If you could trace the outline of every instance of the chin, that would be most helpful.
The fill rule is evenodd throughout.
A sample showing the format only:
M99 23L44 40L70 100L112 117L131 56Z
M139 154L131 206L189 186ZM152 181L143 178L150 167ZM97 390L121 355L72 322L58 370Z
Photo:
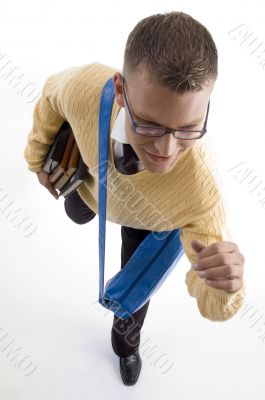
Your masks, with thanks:
M163 175L168 173L171 172L175 165L176 160L175 162L171 164L166 166L164 165L155 165L148 163L143 163L144 166L147 171L151 173L154 173Z
M151 173L154 173L163 175L171 172L174 168L178 159L182 152L180 152L176 158L170 163L165 164L153 163L146 159L146 156L143 161L142 159L141 161L146 170Z

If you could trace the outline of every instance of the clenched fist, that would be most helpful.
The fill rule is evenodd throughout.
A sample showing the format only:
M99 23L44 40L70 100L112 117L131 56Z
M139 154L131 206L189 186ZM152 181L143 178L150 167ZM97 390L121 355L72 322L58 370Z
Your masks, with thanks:
M222 289L228 292L235 292L242 288L243 284L244 266L245 259L236 243L229 241L224 241L212 243L211 245L207 246L201 240L193 240L191 243L193 249L197 254L197 259L193 267L201 278L206 279L206 284L217 289Z

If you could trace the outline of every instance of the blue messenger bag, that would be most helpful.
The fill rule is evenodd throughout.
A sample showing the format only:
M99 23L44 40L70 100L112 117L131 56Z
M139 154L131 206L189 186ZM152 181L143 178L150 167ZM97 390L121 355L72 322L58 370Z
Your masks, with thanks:
M114 97L114 89L113 78L110 78L105 84L101 94L99 115L98 166L98 194L99 216L99 297L98 302L104 307L110 310L121 319L125 319L129 317L146 303L149 299L159 288L175 267L184 252L180 239L180 228L168 231L150 232L140 244L134 252L124 267L107 282L104 289L105 238L106 230L106 207L109 136L110 121Z

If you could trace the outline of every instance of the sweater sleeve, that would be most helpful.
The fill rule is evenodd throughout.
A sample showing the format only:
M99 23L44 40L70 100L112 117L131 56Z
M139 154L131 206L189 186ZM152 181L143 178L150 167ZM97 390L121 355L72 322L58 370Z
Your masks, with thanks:
M229 319L237 312L244 302L245 290L245 282L243 279L243 285L237 292L228 292L224 290L211 287L205 283L205 279L199 277L198 272L191 267L186 274L185 282L189 293L192 297L196 298L198 308L200 313L203 317L213 321L224 321ZM224 204L221 197L216 205L204 216L181 228L180 237L183 247L185 253L192 264L196 262L196 255L191 246L191 241L196 239L204 242L208 246L214 242L223 241L233 241L230 231L226 224Z
M40 97L34 106L33 115L33 121L32 128L29 133L27 139L27 143L24 150L24 158L28 164L28 169L33 172L37 172L41 171L50 147L56 134L65 120L67 120L67 110L69 99L69 94L66 85L71 84L71 79L83 69L82 65L81 67L71 67L49 76L45 82Z

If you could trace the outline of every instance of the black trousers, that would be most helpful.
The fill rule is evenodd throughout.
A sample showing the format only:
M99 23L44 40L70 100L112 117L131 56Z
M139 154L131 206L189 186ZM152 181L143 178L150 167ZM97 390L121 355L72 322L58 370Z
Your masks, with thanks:
M113 350L118 357L125 357L133 353L139 349L140 341L140 334L150 302L149 299L145 304L128 318L122 320L114 314L113 317L113 323L111 331L111 342ZM71 220L78 224L84 224L92 220L96 215L86 204L81 198L76 190L65 198L64 205L66 213ZM122 240L121 255L121 269L124 267L138 246L151 231L131 228L132 227L121 226L121 236Z

